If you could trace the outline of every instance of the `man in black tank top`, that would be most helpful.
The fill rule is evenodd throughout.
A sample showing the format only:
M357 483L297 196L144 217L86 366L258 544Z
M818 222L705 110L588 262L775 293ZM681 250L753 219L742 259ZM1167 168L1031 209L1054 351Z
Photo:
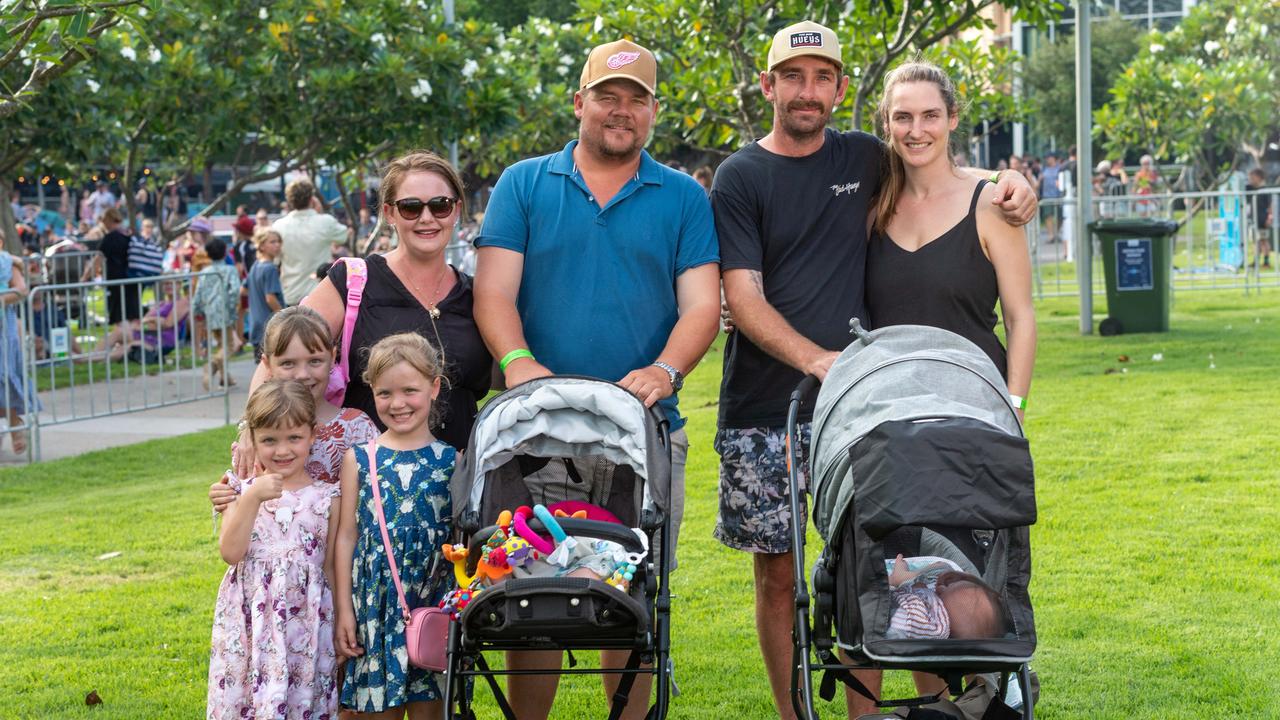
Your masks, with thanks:
M801 22L777 32L759 85L775 110L771 133L731 155L717 170L711 197L719 239L724 292L737 327L726 343L716 445L720 456L720 509L714 535L725 545L753 553L757 632L777 710L782 719L794 718L789 696L794 588L784 438L788 395L807 373L822 378L848 340L851 317L867 322L863 288L867 243L867 216L882 176L883 146L875 136L860 132L838 132L826 127L834 107L842 101L850 79L843 72L842 53L834 32L814 22ZM1027 220L1036 213L1034 195L1026 180L1002 182L1005 213ZM808 430L812 405L801 409L802 479L808 475ZM878 687L878 674L865 680Z

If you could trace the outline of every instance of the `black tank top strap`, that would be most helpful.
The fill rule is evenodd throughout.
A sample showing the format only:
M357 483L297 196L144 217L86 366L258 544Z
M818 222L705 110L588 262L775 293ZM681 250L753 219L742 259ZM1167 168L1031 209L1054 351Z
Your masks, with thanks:
M969 212L969 216L975 216L976 209L983 189L990 181L984 178L979 180L975 188L971 201Z

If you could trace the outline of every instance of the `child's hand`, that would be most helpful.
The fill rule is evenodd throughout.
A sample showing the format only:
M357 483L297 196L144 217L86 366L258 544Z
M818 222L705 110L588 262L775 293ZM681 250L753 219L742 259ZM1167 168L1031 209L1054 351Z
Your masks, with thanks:
M281 497L283 490L283 476L277 473L270 473L257 476L246 492L246 496L251 496L259 502L263 502Z
M238 494L229 484L229 477L230 473L225 473L220 480L211 485L209 489L209 499L215 512L222 513L230 504L236 500Z
M363 654L363 648L358 645L356 638L356 623L353 615L348 612L338 611L335 626L335 644L338 655L347 658L354 658Z
M891 587L897 587L904 583L909 581L915 577L915 574L909 571L907 563L902 554L898 554L895 559L892 572L889 577L889 583Z

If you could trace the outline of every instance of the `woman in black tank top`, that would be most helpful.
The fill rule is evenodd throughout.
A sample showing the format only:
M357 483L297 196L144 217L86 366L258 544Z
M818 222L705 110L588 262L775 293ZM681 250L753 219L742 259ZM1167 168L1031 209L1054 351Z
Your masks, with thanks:
M925 63L907 63L889 74L878 117L887 138L890 172L881 187L867 256L866 301L871 327L910 324L939 327L963 336L983 350L1004 376L1016 406L1024 407L1034 364L1036 332L1031 293L1030 262L1023 231L1009 224L992 205L990 184L952 166L949 139L958 122L955 92L950 80L938 67ZM997 300L1002 312L1008 351L995 334Z

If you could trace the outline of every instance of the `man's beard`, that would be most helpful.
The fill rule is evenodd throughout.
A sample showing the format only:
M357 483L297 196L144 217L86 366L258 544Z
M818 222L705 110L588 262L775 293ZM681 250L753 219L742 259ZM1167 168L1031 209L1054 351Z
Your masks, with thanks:
M816 102L793 101L784 108L775 108L779 121L779 125L784 134L793 140L799 142L808 141L821 134L825 129L831 115L831 108ZM821 114L817 118L800 120L791 112L806 109L818 110Z
M645 138L639 136L635 131L634 125L623 126L632 131L634 139L628 143L610 143L606 140L609 130L602 125L596 129L589 131L580 126L580 141L600 156L613 159L628 159L637 155L644 144Z

